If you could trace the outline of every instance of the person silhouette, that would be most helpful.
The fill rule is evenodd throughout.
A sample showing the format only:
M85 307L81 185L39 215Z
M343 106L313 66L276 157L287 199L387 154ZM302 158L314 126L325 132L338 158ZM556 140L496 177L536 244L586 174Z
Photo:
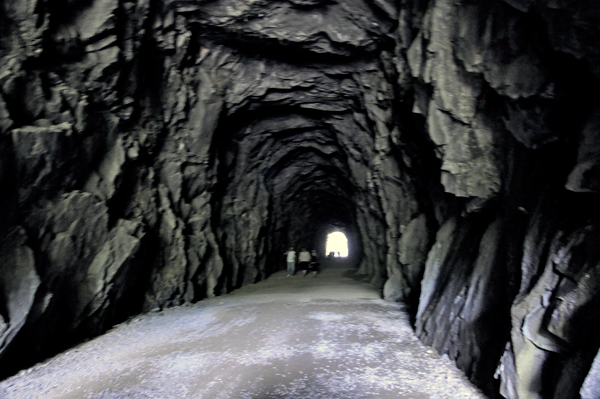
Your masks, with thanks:
M315 250L311 250L311 258L309 272L313 272L313 277L316 277L319 270L320 262L319 264L317 254Z

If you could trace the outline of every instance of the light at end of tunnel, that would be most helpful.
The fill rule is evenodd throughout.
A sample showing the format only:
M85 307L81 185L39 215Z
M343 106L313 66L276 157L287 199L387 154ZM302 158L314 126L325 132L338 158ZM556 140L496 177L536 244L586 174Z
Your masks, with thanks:
M346 237L343 233L338 231L328 234L326 242L326 255L333 253L335 257L348 257L348 241Z

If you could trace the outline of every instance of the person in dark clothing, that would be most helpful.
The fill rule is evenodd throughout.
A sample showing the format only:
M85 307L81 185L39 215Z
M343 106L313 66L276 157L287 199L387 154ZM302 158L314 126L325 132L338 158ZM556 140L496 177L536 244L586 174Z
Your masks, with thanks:
M310 262L309 271L313 273L313 277L316 277L318 272L319 272L320 262L319 264L317 254L315 250L311 250L311 258Z

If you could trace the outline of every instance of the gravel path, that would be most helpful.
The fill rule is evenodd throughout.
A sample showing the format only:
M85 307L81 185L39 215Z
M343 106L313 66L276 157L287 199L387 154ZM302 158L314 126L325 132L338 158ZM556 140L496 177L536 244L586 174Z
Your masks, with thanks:
M371 398L452 399L486 398L452 366L446 356L442 358L416 340L406 316L397 305L382 301L369 286L353 278L350 271L342 269L327 269L316 278L298 276L288 279L283 271L260 283L240 289L231 294L198 303L140 316L116 327L106 334L66 352L0 383L0 397L7 399L119 399L246 398L251 399L290 398L313 399Z

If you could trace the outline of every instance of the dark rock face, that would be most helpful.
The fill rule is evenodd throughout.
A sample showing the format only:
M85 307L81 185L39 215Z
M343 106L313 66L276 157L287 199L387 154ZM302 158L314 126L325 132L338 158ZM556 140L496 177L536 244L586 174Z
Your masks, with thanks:
M423 341L448 354L468 376L494 398L498 393L507 398L575 398L593 391L592 374L581 388L598 348L596 313L598 253L594 245L598 223L597 194L575 195L567 191L596 193L596 103L587 99L599 81L594 51L585 49L594 29L588 30L585 39L575 26L597 19L599 8L590 3L578 10L566 4L548 6L510 2L456 4L447 0L430 4L414 4L401 15L401 52L414 79L414 111L425 114L427 134L438 147L436 154L442 161L440 178L446 192L469 198L457 210L437 219L442 225L427 259L416 321L417 332Z
M0 362L6 375L78 341L97 334L136 313L219 295L264 278L283 267L282 253L290 245L322 249L325 235L334 228L346 232L356 264L388 300L404 301L413 314L420 339L450 356L492 398L592 398L597 396L600 278L598 191L600 184L599 102L594 95L600 85L600 8L592 2L483 1L421 0L158 1L95 0L29 3L17 0L0 4Z

